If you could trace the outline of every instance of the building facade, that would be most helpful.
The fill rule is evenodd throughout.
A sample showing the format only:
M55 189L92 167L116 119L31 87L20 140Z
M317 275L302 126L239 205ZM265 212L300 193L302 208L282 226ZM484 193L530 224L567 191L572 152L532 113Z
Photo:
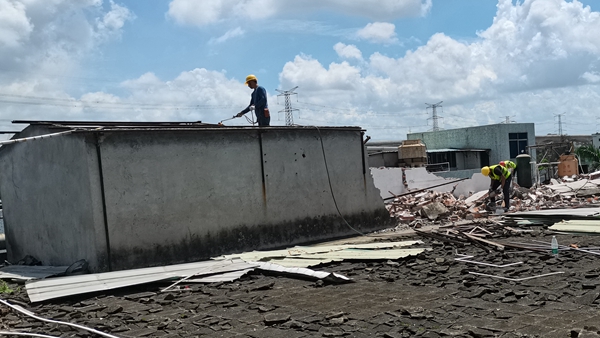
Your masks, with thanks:
M528 154L535 159L535 150L530 147L535 145L535 128L533 123L511 123L509 124L499 124L417 133L413 133L406 135L409 140L420 139L427 148L429 166L437 164L448 166L449 172L439 175L451 177L471 177L472 173L479 171L482 166L495 164L505 160L514 160L519 154Z

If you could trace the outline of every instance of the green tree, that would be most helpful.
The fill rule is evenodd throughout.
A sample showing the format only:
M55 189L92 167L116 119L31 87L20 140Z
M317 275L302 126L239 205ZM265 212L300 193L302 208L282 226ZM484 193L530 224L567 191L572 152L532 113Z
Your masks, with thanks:
M585 145L576 149L575 152L579 157L581 161L589 163L589 171L595 171L600 169L600 149L595 148L593 145Z

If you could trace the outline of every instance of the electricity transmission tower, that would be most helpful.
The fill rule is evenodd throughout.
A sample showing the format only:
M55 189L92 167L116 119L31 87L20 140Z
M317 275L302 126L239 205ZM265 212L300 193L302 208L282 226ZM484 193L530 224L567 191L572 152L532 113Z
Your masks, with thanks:
M298 94L293 91L299 87L298 86L286 91L285 91L277 89L275 90L280 93L277 97L284 96L285 104L285 108L279 112L285 112L285 125L288 126L292 126L293 124L293 113L294 111L298 111L298 109L293 109L291 105L290 98L291 95L296 95Z
M558 135L562 136L563 134L563 125L562 116L566 115L565 114L565 113L561 114L554 115L558 117Z
M437 115L437 113L436 108L441 107L441 103L444 101L440 101L440 102L433 104L425 103L427 107L426 109L432 108L432 117L427 120L433 120L433 126L432 131L439 131L440 129L438 123L439 118L442 118Z
M515 117L513 116L505 116L505 121L502 123L506 124L515 123L515 121L511 120L511 117Z

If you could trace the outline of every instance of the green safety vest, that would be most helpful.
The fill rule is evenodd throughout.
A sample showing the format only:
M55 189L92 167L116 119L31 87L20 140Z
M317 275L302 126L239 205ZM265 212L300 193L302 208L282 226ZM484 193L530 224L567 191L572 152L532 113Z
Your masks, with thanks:
M504 161L506 168L512 169L516 169L517 166L515 162L509 160L505 160L507 161Z
M491 179L500 181L501 179L501 177L495 174L494 169L497 167L501 168L502 172L502 175L506 178L507 178L511 175L509 170L499 165L493 165L489 167L490 171L490 175Z

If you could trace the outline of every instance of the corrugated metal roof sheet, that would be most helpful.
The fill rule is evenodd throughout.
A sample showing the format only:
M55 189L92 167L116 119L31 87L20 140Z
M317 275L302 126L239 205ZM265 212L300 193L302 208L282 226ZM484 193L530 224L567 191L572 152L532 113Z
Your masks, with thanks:
M303 257L307 257L307 255L332 252L350 249L360 249L364 251L390 251L382 249L387 249L410 246L424 243L421 241L399 241L397 242L385 242L375 243L357 244L310 246L298 246L287 249L266 251L255 251L229 255L219 257L219 259L229 259L238 258L247 261L261 261L275 259L279 259L302 256ZM304 265L298 265L303 267L308 266L303 264ZM367 257L366 252L364 257Z
M299 267L285 267L279 264L268 262L252 262L259 265L258 269L269 271L287 274L300 275L317 279L340 282L347 282L352 280L347 277L340 274L321 271L317 271L310 269Z
M594 208L588 208L566 209L550 209L520 212L505 214L506 217L533 217L540 216L538 217L551 216L568 216L591 217L600 217L600 208L596 207Z
M247 261L269 261L287 267L309 267L336 261L351 260L366 260L397 259L421 253L426 249L422 248L406 249L398 249L404 247L424 243L421 241L400 241L398 242L387 242L360 244L330 245L316 246L297 246L289 249L269 251L257 251L225 256L227 258L238 258Z
M205 276L201 278L188 279L187 282L223 282L232 281L242 276L255 268L290 274L302 275L320 279L332 279L336 281L348 281L346 276L304 268L334 261L346 260L397 259L421 253L427 248L401 248L416 244L423 244L423 241L403 241L395 242L337 245L309 246L299 246L284 250L264 251L255 251L202 262L104 273L35 280L26 282L26 289L31 301L35 302L72 295L94 292L182 277L197 276Z
M571 220L567 221L564 221L556 223L552 226L548 228L555 231L571 232L578 233L600 233L600 220Z
M49 277L54 275L63 274L67 270L68 266L38 266L16 265L9 265L0 269L0 279L6 279L20 281L25 281L33 279L37 279Z
M73 276L53 278L38 280L31 280L26 283L26 290L31 301L35 302L72 295L108 290L123 287L194 275L212 274L242 270L256 267L256 265L237 259L229 260L215 260L166 266L119 271Z

